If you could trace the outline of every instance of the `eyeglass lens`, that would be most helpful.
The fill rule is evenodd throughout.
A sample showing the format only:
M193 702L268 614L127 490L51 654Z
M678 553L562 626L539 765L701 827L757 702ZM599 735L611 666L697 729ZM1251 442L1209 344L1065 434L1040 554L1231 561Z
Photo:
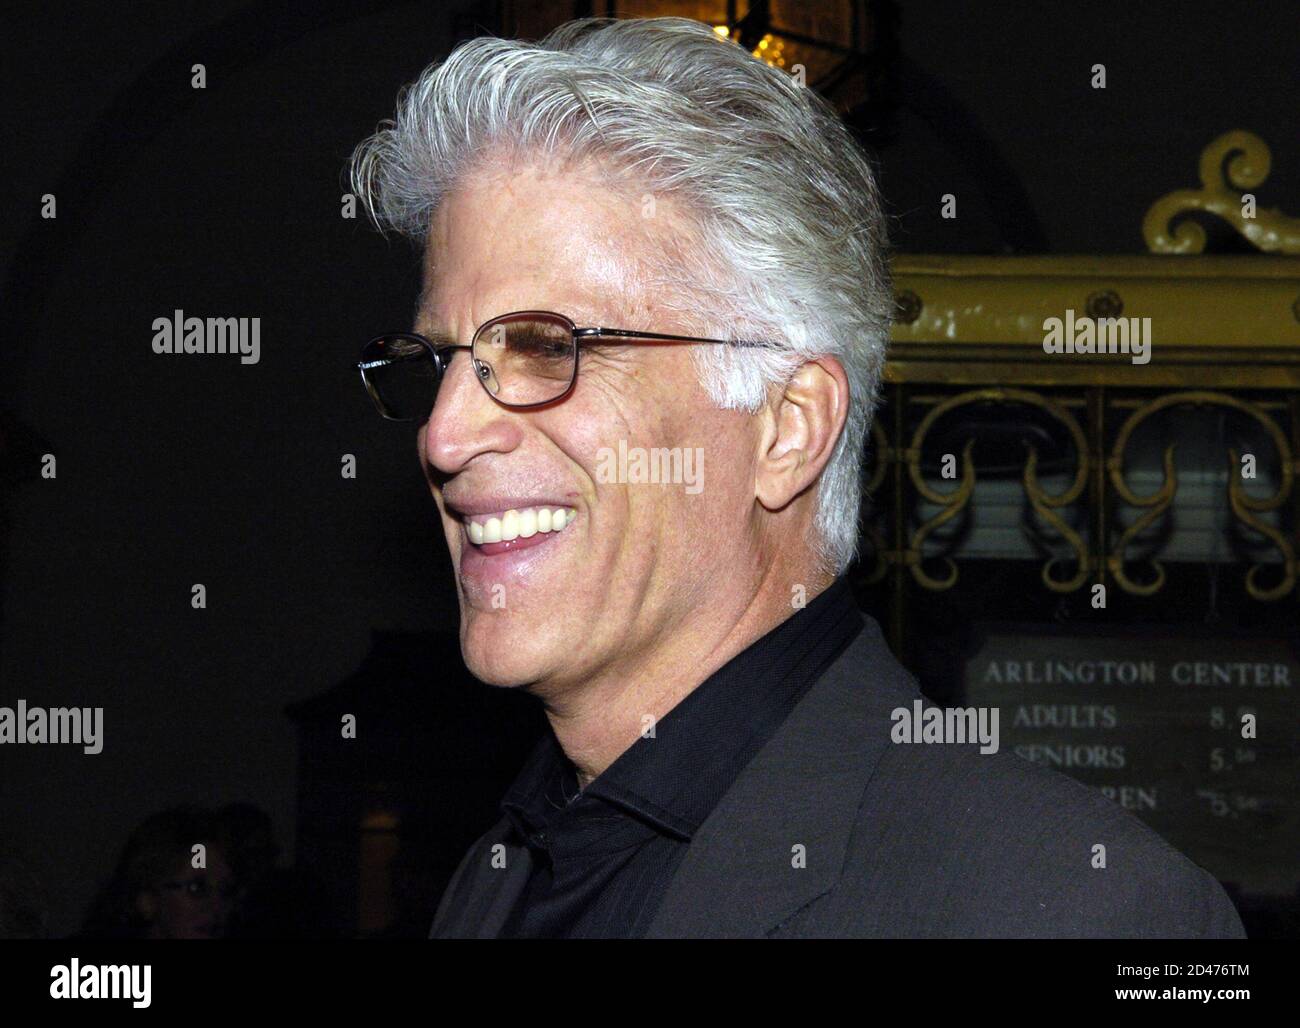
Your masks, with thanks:
M385 417L397 420L426 420L432 408L436 394L438 376L432 355L420 340L406 335L390 335L372 341L363 352L362 373L367 389L376 405Z
M576 367L576 349L571 322L557 315L532 313L501 318L486 323L474 337L471 355L475 373L490 396L509 406L534 406L562 398L573 383ZM399 420L426 421L436 399L438 378L434 355L417 338L396 333L373 341L363 355L363 378L374 401L384 416ZM445 362L454 351L442 355Z
M492 396L502 402L514 406L528 406L553 401L566 393L573 380L576 353L571 323L559 317L534 314L500 319L487 323L475 336L472 353L479 378Z

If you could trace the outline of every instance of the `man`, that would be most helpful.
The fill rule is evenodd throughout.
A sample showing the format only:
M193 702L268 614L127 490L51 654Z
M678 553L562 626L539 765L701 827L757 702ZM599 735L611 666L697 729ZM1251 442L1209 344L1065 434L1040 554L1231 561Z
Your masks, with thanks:
M362 378L383 415L419 422L418 448L455 564L464 660L486 684L527 689L542 699L552 729L503 801L503 818L467 855L444 896L430 934L437 937L880 936L1239 936L1237 915L1214 880L1096 792L1007 754L983 755L967 746L909 746L891 742L892 712L920 697L914 681L892 658L875 623L858 613L843 577L856 549L863 442L874 405L892 307L881 210L869 164L830 109L809 90L692 21L571 22L537 45L487 38L467 42L403 93L396 118L354 154L354 185L377 220L425 242L424 282L414 334L376 338L363 353Z

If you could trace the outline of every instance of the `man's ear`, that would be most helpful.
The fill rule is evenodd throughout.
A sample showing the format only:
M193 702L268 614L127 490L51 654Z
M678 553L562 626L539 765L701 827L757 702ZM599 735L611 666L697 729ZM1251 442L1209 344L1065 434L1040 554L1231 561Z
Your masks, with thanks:
M829 460L846 422L849 406L849 386L842 364L832 355L805 362L781 391L775 391L764 410L764 423L756 469L756 497L765 509L775 511L782 509L816 482Z

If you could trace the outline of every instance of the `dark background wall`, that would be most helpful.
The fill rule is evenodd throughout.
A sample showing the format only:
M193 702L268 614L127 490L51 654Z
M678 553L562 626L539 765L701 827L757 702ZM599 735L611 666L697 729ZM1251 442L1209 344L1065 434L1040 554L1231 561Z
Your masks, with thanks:
M270 811L283 844L293 842L296 740L283 709L344 679L369 651L372 628L422 631L456 624L444 545L415 464L412 434L375 419L349 366L360 343L382 328L406 325L418 282L413 250L339 214L343 165L354 144L392 111L396 90L478 25L494 27L494 4L203 3L9 6L1 65L4 188L0 194L0 411L5 417L3 580L0 611L0 705L104 706L106 743L98 757L64 745L0 749L0 832L46 879L56 934L73 930L133 825L169 803L250 800ZM1300 212L1296 6L1288 0L1227 7L1216 2L997 5L905 0L895 6L897 103L869 132L902 252L1140 252L1143 211L1162 192L1194 184L1200 148L1229 128L1252 129L1273 147L1274 169L1259 203ZM151 352L152 320L179 308L198 316L261 317L262 359L250 367L223 356L160 357ZM958 194L959 219L939 219L939 196ZM57 456L58 478L37 477L39 454ZM57 196L57 220L38 217L44 193ZM190 88L191 64L207 66L207 89ZM1108 89L1090 89L1091 67L1106 64ZM357 480L340 477L341 456L357 456ZM193 584L207 586L207 609L191 609Z

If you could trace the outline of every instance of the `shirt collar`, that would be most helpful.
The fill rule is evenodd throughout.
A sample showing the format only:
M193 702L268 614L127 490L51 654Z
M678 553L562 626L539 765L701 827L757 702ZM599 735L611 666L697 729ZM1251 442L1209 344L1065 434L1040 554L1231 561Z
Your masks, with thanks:
M666 835L689 841L739 774L811 685L862 629L863 620L846 579L842 578L716 671L641 736L581 793L583 798L600 800L633 815ZM550 823L577 789L576 777L552 731L547 731L502 801L502 811L524 840Z

